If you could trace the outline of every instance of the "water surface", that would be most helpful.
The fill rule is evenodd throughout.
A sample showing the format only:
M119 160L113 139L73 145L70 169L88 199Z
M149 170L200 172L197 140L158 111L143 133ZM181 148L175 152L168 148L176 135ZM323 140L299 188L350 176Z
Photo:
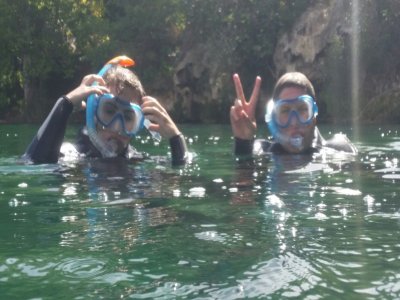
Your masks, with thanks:
M156 147L146 135L133 142L137 148L152 154L152 159L139 163L128 163L122 160L84 160L37 166L21 164L18 160L37 130L37 126L17 125L0 125L0 293L2 299L225 299L256 298L269 299L296 298L395 299L400 297L400 216L399 189L400 169L398 165L400 146L399 127L361 127L360 140L354 141L361 152L356 158L338 154L313 157L295 156L267 156L248 161L237 161L232 155L232 140L230 126L182 126L194 157L192 163L178 169L170 166L166 140ZM325 138L340 130L352 138L351 127L321 126ZM67 132L67 139L73 141L76 127ZM266 129L260 129L260 135L266 134Z

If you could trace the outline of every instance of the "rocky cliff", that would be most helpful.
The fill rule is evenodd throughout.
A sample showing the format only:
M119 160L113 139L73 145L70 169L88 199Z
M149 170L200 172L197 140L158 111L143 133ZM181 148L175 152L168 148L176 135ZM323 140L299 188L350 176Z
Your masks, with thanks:
M393 38L398 34L397 29L400 22L400 2L396 0L389 0L384 3L377 1L359 1L357 7L350 1L314 1L308 9L295 21L290 29L282 32L276 44L272 59L273 63L269 65L265 61L265 68L270 68L272 76L263 80L270 84L285 72L296 70L305 73L315 85L320 111L321 121L340 122L351 122L353 115L351 109L354 95L359 95L359 111L355 115L363 122L397 122L400 118L400 106L398 99L400 95L400 55L399 51L400 41ZM236 55L234 39L229 39L228 32L218 35L225 39L212 38L201 44L188 44L177 65L174 78L176 99L174 106L178 111L182 120L189 121L215 121L228 120L228 110L235 96L231 78L232 71L240 69L240 57L231 58ZM354 52L354 39L356 33L359 41L358 48ZM358 91L354 93L355 86L354 74L358 75ZM353 73L354 59L358 61L358 71ZM359 18L355 20L352 12L356 7ZM263 114L261 106L259 116L260 120ZM359 53L356 58L353 53Z

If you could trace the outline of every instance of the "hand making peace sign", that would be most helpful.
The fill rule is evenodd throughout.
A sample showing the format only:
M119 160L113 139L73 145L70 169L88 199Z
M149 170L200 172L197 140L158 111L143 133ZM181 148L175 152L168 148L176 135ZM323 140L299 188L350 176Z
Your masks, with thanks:
M255 116L255 110L257 105L258 99L261 83L261 79L258 75L256 78L253 90L249 101L246 100L244 94L240 78L238 74L234 74L233 79L235 86L237 99L236 97L234 104L230 110L230 119L234 137L248 140L252 140L256 132L257 126Z

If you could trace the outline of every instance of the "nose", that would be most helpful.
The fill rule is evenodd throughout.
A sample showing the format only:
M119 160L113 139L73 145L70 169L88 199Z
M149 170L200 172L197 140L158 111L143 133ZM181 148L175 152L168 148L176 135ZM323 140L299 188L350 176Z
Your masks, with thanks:
M110 125L108 129L117 133L122 133L123 131L123 126L122 121L123 123L121 116L117 116L114 120Z
M296 126L300 124L299 116L298 115L297 111L293 110L290 113L289 120L289 124L287 125L292 126Z

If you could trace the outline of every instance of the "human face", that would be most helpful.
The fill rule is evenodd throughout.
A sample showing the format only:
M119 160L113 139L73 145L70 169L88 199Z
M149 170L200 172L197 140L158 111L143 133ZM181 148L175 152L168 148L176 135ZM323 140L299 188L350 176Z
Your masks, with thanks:
M314 116L309 123L305 124L299 121L299 118L295 117L288 118L289 123L284 127L279 129L279 134L285 138L280 140L279 142L286 151L290 153L299 153L304 151L310 148L311 146L314 135L314 131L316 123L316 119ZM305 94L304 89L297 87L288 87L283 89L279 95L279 101L290 99L294 99ZM294 139L298 139L302 143L296 146L289 142L289 141ZM290 109L290 100L289 103L284 103L289 105ZM302 107L297 107L300 109Z
M292 121L292 118L296 118L298 122L303 125L307 125L311 123L318 110L316 104L314 100L311 96L307 95L302 95L298 97L293 99L279 99L275 101L272 114L273 120L279 128L285 128L289 126Z
M109 94L103 94L98 97L96 108L96 118L99 125L127 136L133 136L143 127L144 116L140 107L136 104L128 102L120 97Z
M96 113L97 124L96 122L97 133L102 142L110 149L118 155L124 153L129 144L131 138L143 126L143 115L139 106L138 105L141 100L135 90L126 87L122 92L118 92L114 85L109 86L110 94L100 96ZM113 95L119 95L114 98Z

